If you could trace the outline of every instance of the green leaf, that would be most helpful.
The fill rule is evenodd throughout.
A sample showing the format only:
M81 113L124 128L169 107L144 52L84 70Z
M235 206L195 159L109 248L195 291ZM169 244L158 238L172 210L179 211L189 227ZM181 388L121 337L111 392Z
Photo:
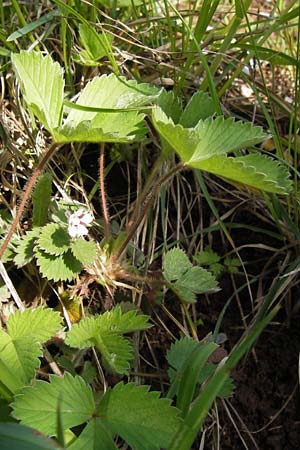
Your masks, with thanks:
M80 321L80 323L73 325L72 329L68 332L66 339L66 343L72 347L83 348L87 348L92 346L96 346L112 369L119 373L126 373L129 367L129 363L133 356L133 349L131 343L119 335L149 328L148 317L143 315L139 315L136 310L134 310L122 313L120 306L95 318L87 318Z
M197 294L204 293L213 290L217 289L217 282L215 278L212 273L202 267L194 266L186 272L178 279L174 285L175 288L179 288L181 290L188 289Z
M50 173L46 173L41 175L38 181L34 191L32 195L33 209L33 214L32 221L33 227L37 227L44 226L47 220L49 210L49 206L51 198L52 188L52 177Z
M77 239L71 243L71 250L76 259L80 261L83 265L89 265L93 264L97 254L97 248L96 244L92 241L87 241L83 239L79 238Z
M31 262L34 257L34 249L41 230L40 228L35 228L35 229L27 232L21 239L19 244L16 248L16 256L14 257L14 261L18 268L22 267L27 264Z
M97 418L91 420L82 432L78 437L75 442L68 447L68 450L118 450L118 448L115 444L113 440L111 435L108 430L103 424L101 419Z
M194 259L199 265L204 266L209 266L213 264L218 263L220 260L220 256L209 247L207 247L202 251L197 254L193 257Z
M114 371L119 374L127 374L130 367L130 363L133 359L134 353L132 344L129 340L124 338L117 334L101 333L95 339L95 345L98 349L102 355L105 360Z
M193 353L193 351L199 347L199 343L188 337L184 337L179 340L176 340L174 344L172 344L170 349L167 351L166 358L168 362L171 367L168 370L168 374L171 382L173 382L177 371L181 371L184 365L185 360Z
M42 356L42 352L38 343L30 336L24 336L21 338L17 338L13 339L9 334L0 329L0 356L1 364L5 365L13 375L15 384L14 389L22 387L30 382L35 377L35 371L40 365L39 357ZM0 373L0 380L5 384L7 383ZM9 384L7 388L11 388Z
M118 77L113 74L95 77L95 78L86 85L77 100L76 105L87 107L82 110L76 108L71 110L64 123L63 127L57 129L55 135L58 142L80 141L93 142L129 142L135 139L140 138L144 135L145 131L143 120L144 115L136 111L118 111L119 109L134 108L140 108L155 99L159 93L157 89L147 84L138 84L132 80L128 81L123 77ZM112 111L101 112L92 110L85 110L89 108L104 108Z
M132 383L125 384L119 383L112 389L108 390L100 402L98 409L99 416L109 427L112 431L120 436L132 447L141 450L158 450L161 448L168 448L170 442L177 432L181 422L178 416L178 410L170 405L170 401L166 399L159 399L159 392L148 392L149 386L137 386Z
M290 192L292 185L287 169L283 166L269 157L258 154L250 154L248 155L234 158L221 156L211 158L205 161L193 162L189 164L192 167L204 170L230 180L245 184L264 191L286 195Z
M31 428L18 424L14 423L0 423L0 446L1 450L57 450L62 448L54 441L40 434L35 430Z
M166 116L157 106L153 111L154 124L158 131L176 151L179 155L183 162L192 167L197 164L216 155L220 155L249 146L256 144L264 140L267 136L263 131L261 127L253 127L251 123L236 122L231 118L225 119L219 115L216 119L209 118L205 120L200 120L194 128L183 128L182 125L174 125L173 121Z
M167 91L163 88L160 94L155 103L161 108L166 115L172 119L174 123L178 123L182 114L182 109L181 104L179 98L175 95L173 91Z
M198 92L194 94L188 103L182 115L181 115L179 123L186 128L191 128L195 127L200 120L204 120L212 116L216 113L214 106L214 102L212 100L208 95L208 94L202 91L198 91Z
M53 20L54 17L62 15L58 9L56 9L39 17L38 19L31 22L27 24L23 27L12 33L6 40L8 42L15 41L21 37L25 36L26 35L40 26Z
M64 91L64 86L63 71L59 64L53 61L50 55L43 56L41 52L29 51L22 51L18 54L12 54L11 58L13 67L20 83L22 92L28 105L44 126L51 132L61 124L61 120Z
M64 230L59 224L51 223L42 228L38 241L38 246L45 252L51 255L61 255L67 252L70 248L71 242L70 237L66 230Z
M54 375L50 375L50 383L38 380L33 387L27 387L20 390L12 405L13 409L13 416L21 421L23 425L30 425L46 435L55 435L57 427L57 408L59 401L64 430L81 424L87 421L94 414L95 406L92 390L81 377L77 376L73 377L66 372L62 378Z
M90 26L88 26L85 24L79 24L79 34L80 40L86 51L80 53L80 57L83 57L84 61L86 59L91 63L95 63L106 55L107 51L106 50L106 42L108 41L110 45L113 40L113 36L109 34L103 33L98 34L98 39L96 39L93 31Z
M73 255L70 250L62 255L51 255L36 247L37 266L38 264L40 271L42 275L50 280L59 281L59 280L66 281L74 279L77 275L82 269L82 265Z
M172 290L182 302L189 304L196 303L197 299L195 292L188 288L187 288L175 283L175 284L172 285Z
M35 309L29 308L22 312L18 311L14 314L9 316L7 323L7 328L10 335L13 339L29 336L33 338L36 342L43 343L53 337L61 326L61 317L59 312L54 311L49 308L39 307Z
M110 334L124 334L149 328L151 326L148 321L148 316L138 314L138 310L132 310L122 313L121 307L117 306L112 311L107 311L103 314L96 317L82 319L78 324L74 324L72 328L67 334L66 343L71 346L79 348L85 348L91 346L91 342L101 333Z
M192 264L184 251L178 248L174 248L166 253L164 260L163 271L164 276L167 281L171 282L178 279L188 270L192 267Z

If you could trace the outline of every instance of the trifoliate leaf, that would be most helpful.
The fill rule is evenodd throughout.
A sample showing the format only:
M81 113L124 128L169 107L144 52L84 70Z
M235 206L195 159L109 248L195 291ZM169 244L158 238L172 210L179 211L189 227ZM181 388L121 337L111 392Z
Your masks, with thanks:
M194 266L184 273L176 282L174 286L182 289L186 288L197 294L204 293L213 290L217 289L217 282L215 278L212 273L202 267Z
M66 281L74 279L78 273L82 270L82 265L73 255L70 250L62 255L51 255L36 247L37 266L38 264L40 271L42 275L50 280L59 281L59 280Z
M5 364L5 365L13 375L15 383L15 388L20 388L29 383L35 377L35 371L40 365L39 357L42 357L42 352L38 343L30 336L24 336L20 338L13 338L6 332L0 329L0 358L1 364ZM0 375L0 381L5 384L5 379L3 379L4 369L2 369Z
M41 230L40 228L35 228L35 229L27 232L21 239L19 244L16 248L16 256L14 257L14 261L18 268L22 267L27 264L31 262L35 255L34 253L34 249Z
M92 417L95 410L95 405L92 390L81 377L77 376L74 377L66 372L62 378L54 375L50 375L50 383L38 380L33 387L24 388L18 392L18 395L12 405L13 409L13 416L19 420L24 425L30 425L46 435L55 435L57 431L57 410L59 405L64 430L82 424Z
M153 108L153 116L154 124L158 131L163 137L174 149L179 155L182 161L191 167L213 156L225 154L244 147L251 146L265 140L267 136L263 131L261 127L255 127L250 123L235 122L232 118L225 119L220 116L215 119L209 118L205 120L200 120L194 128L183 128L181 124L175 125L173 121L165 115L159 107Z
M87 425L75 441L75 442L68 446L68 450L118 450L118 448L115 444L109 431L107 427L104 426L101 419L97 418L93 418Z
M92 241L87 241L83 239L79 238L77 239L71 243L71 250L76 259L79 261L84 265L88 265L92 264L97 254L97 249L96 244Z
M122 313L120 306L111 311L108 311L101 315L95 318L87 318L80 321L80 323L74 325L67 335L66 342L69 346L80 348L87 348L92 346L96 346L113 370L119 373L126 373L129 367L129 362L133 356L133 349L129 341L119 335L145 329L151 326L148 322L148 316L140 315L134 310Z
M45 252L51 255L61 255L69 250L71 243L70 238L66 230L64 230L59 224L51 223L42 228L38 241L38 246Z
M166 280L170 282L179 279L186 271L192 267L192 264L184 251L178 248L175 248L166 253L164 261L163 270L164 276Z
M214 103L207 93L202 91L198 91L198 92L194 94L188 103L182 115L181 115L179 123L186 128L191 128L195 127L200 120L204 120L212 116L216 113L214 106Z
M53 61L50 55L43 56L41 52L31 51L22 51L18 54L12 54L11 58L13 67L20 83L22 92L28 105L34 113L50 132L54 129L60 126L62 113L63 98L64 86L63 71L61 67L58 63Z
M251 186L257 189L280 194L287 194L290 192L292 185L287 169L283 166L269 157L258 154L250 154L248 155L234 158L232 157L216 156L205 161L193 162L189 163L190 166L213 173L229 180L231 180Z
M37 342L41 343L45 342L55 335L61 325L61 317L59 313L52 310L49 308L39 307L35 309L29 308L24 311L25 312L16 311L16 313L10 316L7 321L7 328L10 335L13 339L20 338L26 336L30 336Z
M45 173L40 176L36 186L32 195L33 211L32 221L33 227L37 227L44 226L46 223L49 211L49 206L51 198L52 186L52 177L50 173Z
M173 438L178 431L181 421L178 415L178 410L170 405L170 401L166 399L161 399L158 392L148 392L149 386L137 386L132 383L125 384L119 383L114 388L107 391L101 400L98 409L99 416L109 427L112 431L122 437L132 448L136 448L140 450L158 450L162 448L168 448Z

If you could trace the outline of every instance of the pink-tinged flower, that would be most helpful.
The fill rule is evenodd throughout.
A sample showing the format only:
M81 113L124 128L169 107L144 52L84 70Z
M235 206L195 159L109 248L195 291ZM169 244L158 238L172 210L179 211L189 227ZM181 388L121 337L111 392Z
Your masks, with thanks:
M79 210L78 210L70 216L68 223L68 231L69 235L73 238L80 237L84 236L88 234L88 227L91 226L92 222L93 222L93 218L92 214L80 208Z

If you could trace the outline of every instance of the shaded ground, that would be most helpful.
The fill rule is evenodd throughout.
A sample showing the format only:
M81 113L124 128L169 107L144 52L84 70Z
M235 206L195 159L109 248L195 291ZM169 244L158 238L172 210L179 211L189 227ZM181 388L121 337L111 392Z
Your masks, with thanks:
M283 326L270 326L259 339L255 348L255 354L251 353L235 370L232 375L237 389L229 402L235 410L244 424L239 419L233 410L229 407L230 411L239 430L249 449L274 450L298 450L300 441L300 404L298 382L298 359L300 348L300 340L299 319L295 317L289 327ZM225 409L221 407L221 450L240 449L245 448Z

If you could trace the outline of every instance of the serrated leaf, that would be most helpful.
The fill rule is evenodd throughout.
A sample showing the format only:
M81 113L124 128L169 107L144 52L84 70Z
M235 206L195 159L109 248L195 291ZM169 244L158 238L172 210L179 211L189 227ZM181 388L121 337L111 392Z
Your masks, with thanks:
M52 186L52 177L50 173L46 173L41 175L39 179L32 195L33 210L33 214L32 221L33 227L37 227L44 226L46 223L49 211L49 206L51 198Z
M16 248L16 256L14 257L14 261L18 268L22 267L27 264L31 262L35 255L34 253L34 249L41 230L39 228L35 228L35 229L27 232L21 239L19 244Z
M55 441L48 438L40 434L35 430L29 427L24 426L16 423L0 423L0 446L1 450L63 450Z
M177 295L179 299L185 303L192 304L192 303L196 303L197 299L195 292L188 288L179 284L174 283L172 286L172 288L173 292Z
M209 247L207 247L202 251L197 254L193 257L196 262L200 265L207 266L217 263L220 261L220 256Z
M157 450L168 447L172 439L177 433L181 421L178 415L178 410L170 405L170 401L166 399L161 399L158 392L148 392L149 386L137 386L132 383L125 384L120 383L105 393L99 404L98 411L101 419L106 423L112 431L120 436L133 448L137 448L140 450Z
M59 280L66 281L74 279L77 275L82 269L82 265L73 255L70 250L62 255L51 255L36 247L37 266L38 264L40 271L42 275L50 280L59 281Z
M175 288L188 289L197 294L204 293L213 290L217 289L217 282L215 278L212 273L202 267L194 266L184 273L174 284Z
M129 363L132 359L133 355L133 349L131 343L119 335L143 329L149 328L148 317L143 315L138 315L136 310L122 313L120 306L95 318L88 318L84 319L79 323L74 325L67 335L66 342L69 346L80 348L87 348L92 346L96 346L110 366L114 370L118 373L126 373L129 367Z
M178 154L184 163L192 167L201 162L214 156L228 153L241 148L259 143L267 138L261 127L255 127L250 123L236 122L231 118L225 119L219 115L216 119L209 118L205 120L200 120L194 128L183 128L181 124L175 125L171 119L166 116L160 108L157 107L153 109L153 116L154 124L158 131L163 137L174 149Z
M21 421L23 425L30 425L45 434L51 436L56 434L57 426L57 408L59 403L64 430L82 424L92 417L95 409L95 405L92 390L79 375L74 377L66 372L62 378L54 375L50 375L50 383L38 380L33 387L24 388L18 392L18 395L12 405L13 409L13 416Z
M76 102L76 105L92 108L102 108L114 111L101 112L71 109L64 123L63 127L57 129L55 135L58 142L80 141L93 142L129 142L135 139L139 139L144 135L145 131L143 120L144 115L136 111L122 111L118 112L118 109L135 108L140 108L155 99L160 91L147 84L139 84L132 80L128 81L123 77L118 77L113 74L95 77L95 78L86 85Z
M68 450L118 450L118 448L115 444L110 433L99 418L96 418L91 420L75 441L75 442L68 446Z
M95 345L105 360L114 371L119 374L127 374L130 367L130 363L133 359L134 354L133 350L133 346L129 340L124 338L117 334L101 333L95 339Z
M192 267L192 264L184 251L178 248L175 248L166 253L164 260L163 269L163 273L166 280L170 282L179 279L186 271Z
M43 56L41 52L31 51L22 51L18 54L12 54L11 58L13 67L16 74L21 85L22 92L27 103L34 113L50 132L60 126L62 113L64 85L63 72L62 68L58 63L53 61L50 55Z
M52 255L61 255L67 252L70 248L71 242L70 237L66 230L64 230L59 224L51 223L42 228L38 241L38 245L43 251Z
M83 265L91 265L94 261L96 257L97 253L97 249L96 244L92 241L87 241L83 239L79 238L71 243L71 250L76 259L80 261Z
M160 94L155 103L161 108L166 115L172 119L174 123L178 123L180 118L182 114L182 109L181 104L179 98L175 95L173 91L167 91L163 89Z
M89 317L82 320L77 324L73 325L72 329L67 333L66 343L71 346L81 348L85 348L94 345L94 339L101 333L110 334L123 334L146 329L151 326L148 321L149 317L138 313L138 310L133 310L123 313L119 306L110 311L107 311L103 314L93 318Z
M168 368L168 372L171 382L175 378L175 373L174 369L178 372L183 366L185 361L199 345L197 342L190 338L185 337L178 340L176 340L174 344L172 344L170 349L167 351L166 358L169 364L172 368Z
M195 127L200 120L204 120L212 116L216 113L214 106L214 103L207 93L202 91L199 91L193 95L187 105L182 115L181 115L179 123L186 128L191 128Z
M20 338L13 338L7 333L0 329L0 357L1 363L5 365L13 375L17 387L20 388L29 383L34 378L36 369L40 366L40 362L39 357L43 355L39 345L36 340L29 336L24 336ZM0 380L5 383L2 377L0 372Z
M286 195L290 192L292 185L287 169L276 161L273 160L269 157L258 154L250 154L248 155L234 158L232 157L217 156L208 160L189 164L193 167L205 170L230 180L245 184L264 191Z
M39 307L35 309L29 308L22 312L18 311L14 314L9 316L7 323L7 328L10 335L13 339L29 336L33 338L36 342L43 343L45 342L55 335L61 325L61 317L59 313L49 308Z

